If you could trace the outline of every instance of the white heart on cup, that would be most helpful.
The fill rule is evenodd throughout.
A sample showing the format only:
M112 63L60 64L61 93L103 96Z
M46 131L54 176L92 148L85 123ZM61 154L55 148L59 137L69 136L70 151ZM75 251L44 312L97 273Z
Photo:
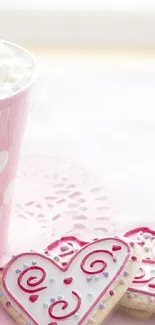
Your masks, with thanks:
M9 156L8 151L1 151L0 154L0 173L4 173L3 172L8 162L8 160Z

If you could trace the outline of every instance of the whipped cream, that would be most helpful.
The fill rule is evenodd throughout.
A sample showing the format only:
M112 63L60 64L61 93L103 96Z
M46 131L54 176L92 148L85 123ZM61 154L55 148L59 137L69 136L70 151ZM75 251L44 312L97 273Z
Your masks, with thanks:
M30 61L28 57L27 58L20 56L19 56L13 51L13 47L10 46L5 44L4 42L0 41L0 99L6 98L27 85L29 82L32 76L34 69L33 63Z

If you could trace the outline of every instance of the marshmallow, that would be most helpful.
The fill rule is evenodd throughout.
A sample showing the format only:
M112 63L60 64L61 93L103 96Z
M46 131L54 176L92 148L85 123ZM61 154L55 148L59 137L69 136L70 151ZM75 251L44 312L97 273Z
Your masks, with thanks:
M1 41L0 42L0 99L6 98L15 92L26 86L29 82L32 76L34 68L33 65L30 60L26 59L25 57L23 58L14 53L14 52L11 47L10 47L6 45Z

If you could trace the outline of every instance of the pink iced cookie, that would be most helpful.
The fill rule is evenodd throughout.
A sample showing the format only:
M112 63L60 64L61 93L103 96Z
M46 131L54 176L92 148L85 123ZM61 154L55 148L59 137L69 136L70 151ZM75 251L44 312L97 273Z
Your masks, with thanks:
M132 247L122 239L110 237L112 238L104 238L87 244L82 247L71 257L70 261L63 266L55 262L52 256L48 256L46 250L43 254L35 252L23 253L13 258L1 272L0 278L1 284L0 301L5 308L16 321L19 325L71 325L94 324L99 325L113 308L124 294L134 277L141 261L139 252L139 248L136 244Z
M120 303L126 307L139 309L145 311L155 313L155 256L154 252L155 238L155 231L146 227L140 227L127 232L124 236L129 238L137 242L141 246L142 250L142 255L143 259L138 272L132 283L132 286L129 287L124 297L122 298Z
M66 261L70 261L68 260L74 255L76 251L80 249L83 246L87 243L82 241L76 237L72 236L67 236L69 237L64 237L54 242L50 245L48 246L46 250L47 254L53 254L53 258L59 263L60 263L65 266ZM131 309L124 306L120 306L120 309L130 316L136 319L148 320L152 317L152 313L146 312L144 311ZM141 232L140 232L138 243L145 245L144 244L144 239ZM133 230L133 238L131 239L135 239L135 235ZM146 248L144 252L148 251Z

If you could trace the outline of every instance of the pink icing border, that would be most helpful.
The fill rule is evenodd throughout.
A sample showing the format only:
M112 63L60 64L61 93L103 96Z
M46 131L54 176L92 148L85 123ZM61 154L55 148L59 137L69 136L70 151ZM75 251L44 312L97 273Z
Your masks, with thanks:
M151 229L148 227L139 227L132 229L125 233L124 236L125 237L129 237L136 234L141 231L151 233L149 234L155 235L155 230ZM151 296L155 297L155 293L140 289L137 289L135 288L130 287L129 286L128 291L141 293L145 295ZM142 263L147 264L151 264L149 265L153 264L153 265L155 264L155 260L152 260L144 259L143 258Z
M6 283L6 279L7 273L9 269L14 262L16 260L23 256L39 256L53 264L54 266L63 272L66 272L69 268L71 264L76 258L80 253L80 252L84 250L88 247L100 242L113 240L122 244L126 246L127 248L127 254L123 263L114 277L104 289L98 297L94 303L89 309L78 323L77 325L82 325L82 324L87 318L95 308L97 304L101 301L102 298L109 289L114 282L121 273L125 267L131 255L131 248L129 244L121 239L117 238L109 237L107 237L88 244L83 247L76 253L75 254L66 265L65 267L62 267L46 256L42 255L42 254L30 252L17 255L10 261L4 270L2 280L2 284L4 289L6 293L9 297L30 320L36 325L40 325L26 310L14 297L10 292L8 288Z
M130 235L135 234L140 231L144 231L153 234L151 235L155 235L155 230L152 229L148 227L137 227L135 228L134 228L125 233L124 237L125 235L125 237L129 237Z

